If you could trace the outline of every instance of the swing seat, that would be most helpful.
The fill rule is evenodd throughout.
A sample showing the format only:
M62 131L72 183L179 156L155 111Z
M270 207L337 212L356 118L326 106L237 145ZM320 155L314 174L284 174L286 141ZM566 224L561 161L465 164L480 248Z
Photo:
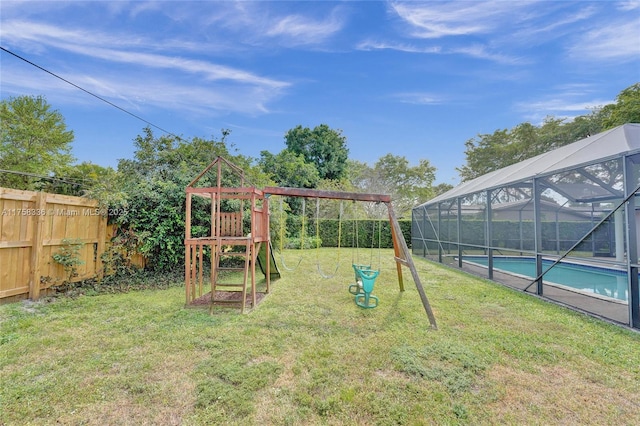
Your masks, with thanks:
M371 265L363 265L351 264L354 269L355 280L355 284L353 284L349 285L349 292L354 295L360 294L363 293L362 286L362 281L359 276L356 270L357 269L367 270L371 270Z
M375 280L379 274L379 271L370 269L370 266L360 265L356 265L352 265L356 275L357 283L349 287L350 292L355 295L354 300L357 305L363 308L374 308L378 306L378 297L371 295L375 284ZM354 287L357 287L358 293L353 293L355 289Z

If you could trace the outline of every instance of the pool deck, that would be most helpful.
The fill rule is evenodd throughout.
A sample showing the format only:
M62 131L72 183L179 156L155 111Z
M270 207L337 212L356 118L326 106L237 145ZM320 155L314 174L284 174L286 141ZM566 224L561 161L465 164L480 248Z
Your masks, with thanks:
M610 320L626 325L629 325L629 313L628 304L615 299L611 299L574 290L569 290L559 287L545 284L543 287L543 293L542 297L561 304ZM524 278L494 270L493 281L503 284L507 286L521 291L531 284L532 279ZM467 263L463 263L462 270L469 273L483 278L488 279L488 272L486 267L476 265ZM535 295L536 284L530 286L526 292ZM458 269L457 264L447 265Z

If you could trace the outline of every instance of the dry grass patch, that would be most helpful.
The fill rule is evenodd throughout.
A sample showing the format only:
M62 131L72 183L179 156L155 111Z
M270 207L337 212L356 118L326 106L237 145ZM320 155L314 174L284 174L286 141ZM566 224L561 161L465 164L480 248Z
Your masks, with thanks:
M133 402L129 397L121 397L115 400L96 403L92 404L81 409L75 409L67 413L60 414L56 421L59 424L78 424L95 426L114 425L159 425L176 426L184 424L185 413L182 413L180 409L169 405L150 405L145 403Z
M640 394L624 392L589 380L574 370L557 365L541 367L534 372L496 364L487 374L487 378L499 390L500 398L486 406L496 423L511 424L541 424L541 415L544 419L543 423L570 425L582 425L586 424L601 425L621 424L634 425L640 424Z

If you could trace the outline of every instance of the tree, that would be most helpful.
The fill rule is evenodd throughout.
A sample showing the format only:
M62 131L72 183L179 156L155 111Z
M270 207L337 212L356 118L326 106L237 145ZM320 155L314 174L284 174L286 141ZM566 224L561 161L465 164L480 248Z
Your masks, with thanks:
M133 159L119 160L118 171L122 174L123 188L127 195L127 200L123 210L128 213L117 218L118 223L127 229L132 230L144 242L140 250L148 257L150 267L159 270L170 270L180 264L184 258L185 214L185 188L196 176L218 156L222 156L251 175L253 185L265 184L268 180L264 175L251 169L251 159L240 155L232 156L225 144L229 131L224 131L221 140L208 140L197 138L186 140L172 136L156 137L148 126L134 141L136 148ZM193 197L192 232L194 237L207 235L210 228L210 201L197 197ZM207 173L200 180L197 186L213 186L217 184L214 173ZM225 186L239 186L239 181L232 176L225 174L221 184ZM222 206L223 210L227 207L226 202Z
M606 130L627 123L640 123L640 83L637 83L623 90L616 98L616 103L608 105L604 108L604 126Z
M410 166L408 161L405 157L386 154L377 161L374 166L374 171L385 192L391 193L394 202L394 206L400 216L405 215L410 215L412 207L428 200L433 196L432 185L435 179L435 173L436 169L430 164L428 160L420 159L417 166Z
M0 186L5 186L28 190L38 189L40 179L34 179L31 175L49 176L62 167L68 166L74 160L71 154L71 143L74 138L73 132L67 129L63 117L58 111L52 110L50 106L42 96L22 96L0 101L0 169L23 173L17 174L0 172Z
M81 162L83 163L62 167L57 170L52 180L46 183L42 188L46 192L77 196L85 196L99 201L104 208L119 206L123 204L126 199L126 195L123 189L124 186L121 174L111 167L105 167L89 162Z
M597 134L607 129L604 126L604 109L601 105L593 108L590 114L576 117L572 122L570 122L565 125L568 129L569 137L571 140L576 141Z
M275 155L265 150L260 153L261 157L258 163L264 173L266 173L277 185L285 187L315 188L320 179L318 171L314 165L306 162L304 157L286 149Z
M346 146L346 139L342 134L340 130L334 130L330 128L325 124L321 124L312 130L308 128L304 128L300 125L288 131L285 136L285 143L288 150L296 154L302 155L307 163L314 164L318 172L320 179L331 180L339 180L344 176L349 152Z
M349 178L354 186L365 192L391 194L394 207L399 216L410 215L412 207L431 198L434 194L432 186L435 179L435 167L431 166L428 160L421 159L417 166L410 166L409 162L405 157L386 154L377 161L372 168L363 163L353 161L349 163L350 167ZM385 214L382 210L380 214Z
M492 134L481 134L474 138L470 139L465 142L465 146L466 164L457 169L463 181L471 180L490 172L517 162L510 156L504 154L508 149L508 145L513 142L507 129L497 130Z
M522 123L509 130L497 130L492 134L482 134L465 142L466 164L457 169L463 181L470 180L485 174L574 142L589 136L620 125L632 122L640 122L640 83L636 83L621 92L616 99L616 103L596 108L589 114L577 117L571 121L562 118L546 117L541 126L535 126L529 123Z
M433 196L435 197L445 193L450 190L454 188L454 186L450 184L446 183L441 183L433 187Z
M313 164L307 163L302 155L293 152L287 149L283 149L279 154L275 155L267 151L262 151L258 164L262 171L266 174L274 181L277 186L300 188L315 188L320 180L317 169ZM287 202L293 214L297 215L301 214L302 208L302 203L301 199L294 197L287 197Z

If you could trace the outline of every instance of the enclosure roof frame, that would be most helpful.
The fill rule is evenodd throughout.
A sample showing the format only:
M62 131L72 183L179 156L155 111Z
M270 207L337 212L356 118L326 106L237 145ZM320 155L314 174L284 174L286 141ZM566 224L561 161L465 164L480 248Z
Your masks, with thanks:
M416 207L421 208L451 199L526 182L536 178L542 178L598 163L612 160L640 153L640 123L629 123L583 139L495 171L491 172L469 181L464 182L452 189Z

